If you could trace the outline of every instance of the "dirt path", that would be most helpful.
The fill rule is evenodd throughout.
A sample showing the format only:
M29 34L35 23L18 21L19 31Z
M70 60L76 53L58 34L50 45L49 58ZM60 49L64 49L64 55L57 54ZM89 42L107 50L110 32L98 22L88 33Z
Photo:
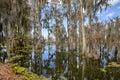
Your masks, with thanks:
M21 79L17 76L16 75L7 65L0 63L0 80L23 80Z

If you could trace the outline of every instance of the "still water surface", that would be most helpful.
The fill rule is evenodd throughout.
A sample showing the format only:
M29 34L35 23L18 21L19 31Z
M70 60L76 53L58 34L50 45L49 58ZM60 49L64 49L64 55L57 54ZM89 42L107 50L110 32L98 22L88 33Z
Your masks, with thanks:
M38 63L41 61L41 64L43 65L34 65L33 69L35 69L38 68L38 69L36 71L34 70L35 72L38 71L37 72L42 69L42 75L43 75L51 79L52 80L120 80L120 68L107 68L103 69L99 60L88 59L84 59L80 58L76 52L70 52L72 53L64 52L60 52L56 51L56 49L55 45L53 45L49 47L47 46L45 46L44 50L42 52L42 56L40 56L40 58L36 59ZM33 51L32 55L33 59L36 54L35 55ZM37 67L42 67L40 68ZM40 61L38 60L40 59ZM34 61L35 63L35 60Z

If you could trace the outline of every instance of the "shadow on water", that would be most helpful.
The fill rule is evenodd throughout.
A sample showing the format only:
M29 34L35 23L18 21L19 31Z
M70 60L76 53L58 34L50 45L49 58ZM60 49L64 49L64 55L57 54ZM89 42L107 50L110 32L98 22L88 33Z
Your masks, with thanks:
M32 61L31 59L32 64L35 63L33 64L35 65L31 65L32 68L30 69L34 72L39 73L41 71L42 71L41 74L51 79L52 80L120 80L120 68L109 68L107 67L104 69L101 67L101 64L99 60L89 59L83 58L83 59L75 52L66 52L64 51L60 52L56 51L56 47L53 45L51 46L45 46L44 50L39 54L40 53L36 53L32 52ZM42 53L42 54L40 57L39 55ZM103 70L101 70L102 68Z

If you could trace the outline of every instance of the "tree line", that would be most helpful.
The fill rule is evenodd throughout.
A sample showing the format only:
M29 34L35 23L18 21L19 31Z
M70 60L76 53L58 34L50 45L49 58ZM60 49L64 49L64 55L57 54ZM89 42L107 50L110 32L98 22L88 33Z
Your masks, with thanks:
M97 57L97 48L102 44L106 44L108 48L109 51L113 45L119 46L120 32L119 34L120 28L119 30L120 24L120 18L118 17L117 17L113 19L106 20L105 22L100 21L100 20L97 15L98 12L102 12L103 10L108 8L111 5L107 2L110 0L47 0L0 0L0 45L3 46L7 46L7 53L8 59L15 55L22 55L20 54L26 55L26 53L29 53L31 49L37 50L41 50L43 47L44 41L45 43L42 33L42 29L47 29L48 34L47 43L50 45L53 41L56 46L56 48L62 51L64 51L67 47L69 52L70 51L78 51L80 55L88 55L93 57Z

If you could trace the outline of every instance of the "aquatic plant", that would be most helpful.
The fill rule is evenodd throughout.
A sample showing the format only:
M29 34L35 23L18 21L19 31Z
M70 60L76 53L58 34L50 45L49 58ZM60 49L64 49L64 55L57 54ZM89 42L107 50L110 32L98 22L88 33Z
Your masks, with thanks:
M119 64L115 62L111 62L106 66L109 67L120 67L120 64Z

